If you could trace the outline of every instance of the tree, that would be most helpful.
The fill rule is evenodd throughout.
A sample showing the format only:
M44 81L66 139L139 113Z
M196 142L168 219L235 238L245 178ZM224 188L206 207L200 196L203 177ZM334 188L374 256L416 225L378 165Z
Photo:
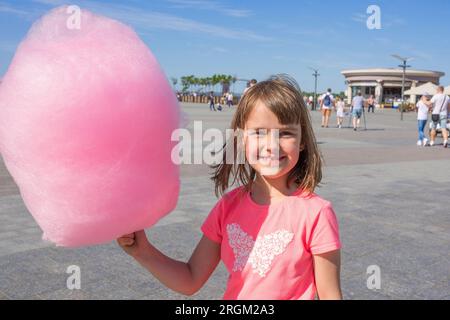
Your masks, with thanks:
M200 79L194 76L193 76L192 80L191 78L192 84L194 87L194 91L198 91L198 86L200 83Z
M200 78L193 75L183 76L180 78L183 92L190 90L193 85L195 91L215 91L217 85L220 84L222 85L222 93L229 90L230 85L238 80L236 76L227 75L223 74L215 74L210 77L204 77ZM171 80L175 87L178 82L176 78L171 78Z
M213 84L213 79L212 77L208 77L206 78L206 82L208 89L209 92L210 90L210 88Z
M233 86L233 95L235 91L235 84L237 81L238 80L237 75L235 75L232 77L232 81L231 79Z
M220 75L216 74L214 74L211 78L211 83L213 87L213 91L217 91L215 89L216 85L220 83L221 79Z
M190 75L189 77L188 75L188 80L189 90L191 90L191 86L195 84L195 77L194 75Z
M186 92L188 90L189 86L189 81L187 76L182 76L181 78L182 92Z
M182 91L184 92L188 91L193 83L193 79L196 78L192 75L188 76L185 76L181 77Z
M200 90L206 91L206 88L208 84L207 79L208 78L199 78L199 83L202 87L202 89Z
M225 91L229 91L229 88L231 83L233 79L233 76L229 75L220 75L220 82L222 85L222 94L226 93L225 92Z
M174 77L171 77L171 80L173 87L174 90L177 83L178 83L178 79Z

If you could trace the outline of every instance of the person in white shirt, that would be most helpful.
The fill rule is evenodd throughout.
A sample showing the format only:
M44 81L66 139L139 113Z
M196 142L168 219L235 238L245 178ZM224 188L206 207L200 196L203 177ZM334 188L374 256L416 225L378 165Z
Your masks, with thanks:
M227 95L227 104L229 108L233 105L233 94L230 92L228 92Z
M342 125L345 113L345 105L344 98L337 97L336 100L336 110L337 122L337 126L338 128L342 128Z
M325 127L328 128L329 116L330 118L332 108L334 107L334 103L335 103L333 95L331 93L332 89L328 89L326 93L321 96L320 101L320 105L322 112L322 123L321 127Z
M444 87L440 85L437 89L437 92L427 104L429 106L433 106L432 113L432 121L430 139L431 137L430 146L433 146L435 142L436 132L437 126L439 122L440 125L443 138L443 144L444 148L448 148L448 132L446 128L447 126L447 120L448 110L450 107L450 98L444 94Z
M314 99L313 96L309 96L308 101L309 106L311 109L312 111L313 107L313 103Z
M417 142L418 147L419 146L426 146L428 141L429 140L425 137L424 130L425 127L428 119L428 115L430 108L428 104L429 100L430 100L430 96L426 93L427 94L424 94L416 105L417 110L418 130L419 138Z

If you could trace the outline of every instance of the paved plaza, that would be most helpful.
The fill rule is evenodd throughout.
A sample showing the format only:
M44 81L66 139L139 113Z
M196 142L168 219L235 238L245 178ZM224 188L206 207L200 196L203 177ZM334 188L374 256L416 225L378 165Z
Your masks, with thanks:
M323 184L315 192L332 202L339 221L342 243L342 288L345 299L450 299L450 149L443 149L441 137L437 140L438 146L425 148L416 146L417 139L415 113L406 113L402 122L398 111L387 109L366 115L367 129L356 132L349 128L320 128L320 112L312 112L315 133L325 161ZM181 296L164 287L114 243L78 249L58 248L41 240L41 231L23 204L18 188L0 160L0 299L220 299L225 289L227 273L222 263L202 289L192 297ZM155 246L172 258L187 260L201 236L200 226L217 200L214 195L212 183L209 178L210 170L206 165L182 165L182 186L177 208L146 233ZM203 128L227 129L235 108L226 108L221 112L210 112L207 105L181 104L189 120L188 128L192 129L194 121L203 121ZM67 268L72 265L80 266L81 273L81 290L68 290L66 283L68 277ZM368 289L367 280L371 275L367 273L368 266L379 266L381 278L381 289ZM347 117L344 122L346 127L349 122ZM334 114L331 120L334 125Z

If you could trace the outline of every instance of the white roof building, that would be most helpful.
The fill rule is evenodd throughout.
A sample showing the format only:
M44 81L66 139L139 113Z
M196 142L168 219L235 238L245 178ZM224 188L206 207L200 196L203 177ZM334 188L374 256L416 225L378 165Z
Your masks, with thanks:
M405 91L405 95L411 96L416 95L424 95L429 94L427 95L432 95L436 94L438 86L430 82L425 83L427 84L423 84L419 86L413 87L410 89Z
M444 93L448 95L450 95L450 84L449 86L445 87Z
M350 104L352 98L359 90L365 96L373 95L378 103L388 103L401 98L403 70L398 68L374 68L370 69L360 69L344 70L340 73L345 77L347 88L346 94ZM439 85L440 78L446 74L442 72L435 71L407 69L405 73L405 91L430 82L435 85ZM416 101L416 95L409 95L410 101ZM407 98L409 97L405 94Z

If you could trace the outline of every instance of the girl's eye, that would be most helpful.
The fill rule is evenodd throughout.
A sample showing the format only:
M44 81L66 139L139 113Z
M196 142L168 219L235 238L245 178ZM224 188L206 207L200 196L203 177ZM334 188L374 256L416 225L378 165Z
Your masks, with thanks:
M266 135L267 131L263 130L250 130L249 133L249 135L256 136L261 136Z
M257 130L257 135L262 136L267 134L268 133L264 130Z
M293 134L291 132L283 131L279 133L280 137L283 136L290 136Z

